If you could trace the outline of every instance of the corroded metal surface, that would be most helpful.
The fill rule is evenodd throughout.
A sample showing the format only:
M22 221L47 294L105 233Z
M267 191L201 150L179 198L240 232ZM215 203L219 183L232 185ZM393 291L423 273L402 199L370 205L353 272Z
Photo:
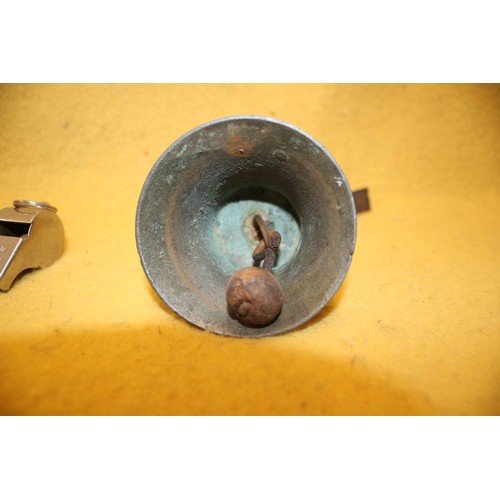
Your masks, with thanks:
M276 320L282 309L283 295L280 285L276 278L271 274L281 242L281 236L279 232L275 231L270 232L267 227L267 223L260 214L256 214L253 219L254 226L258 229L262 239L255 249L252 256L255 262L255 266L242 268L232 276L228 284L226 295L229 315L244 325L252 327L263 327ZM262 268L258 266L262 263Z
M353 195L355 203L356 213L361 213L370 210L370 201L369 199L368 188L363 188L353 192Z
M327 304L343 282L349 267L354 249L356 233L355 207L351 190L341 170L331 155L315 140L297 128L273 119L249 116L227 118L208 123L184 135L162 154L151 171L142 189L136 216L136 240L143 268L152 286L166 305L193 324L213 332L236 337L259 337L279 334L294 329L314 316ZM258 213L274 224L270 231L279 231L283 238L273 271L283 289L283 307L278 320L260 329L246 327L227 315L226 288L231 276L239 269L253 265L252 253L260 239L251 222Z
M263 238L256 247L252 255L253 259L258 263L263 260L263 268L269 271L273 268L281 243L281 234L276 231L269 232L266 223L260 214L256 214L254 217L254 225L258 227L259 231Z
M229 281L227 289L227 297L228 311L230 316L246 326L253 327L261 327L269 324L275 320L279 314L282 308L283 296L282 290L277 279L273 276L269 270L258 267L246 267L236 272Z

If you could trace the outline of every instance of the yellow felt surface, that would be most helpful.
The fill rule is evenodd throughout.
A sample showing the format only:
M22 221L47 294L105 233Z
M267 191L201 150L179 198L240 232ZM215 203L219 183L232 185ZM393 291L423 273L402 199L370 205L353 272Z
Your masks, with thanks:
M0 203L3 208L18 198L45 200L57 206L66 231L65 253L52 267L23 276L8 293L0 293L0 414L498 414L500 410L500 86L444 85L10 85L0 87ZM159 155L178 137L206 121L234 114L254 114L275 117L298 126L324 144L336 158L353 188L370 187L373 211L359 215L357 247L347 279L333 301L309 324L285 336L258 340L224 338L196 329L172 313L156 298L142 270L135 246L134 223L137 199L148 172Z

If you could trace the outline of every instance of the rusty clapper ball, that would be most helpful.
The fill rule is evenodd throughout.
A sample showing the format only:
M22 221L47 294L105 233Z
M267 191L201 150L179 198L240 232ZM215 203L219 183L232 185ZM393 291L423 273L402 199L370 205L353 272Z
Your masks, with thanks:
M267 325L276 319L281 310L283 302L283 294L280 285L275 277L268 270L257 267L246 267L236 272L231 278L228 284L226 296L228 305L228 311L232 318L236 319L245 326L256 327Z

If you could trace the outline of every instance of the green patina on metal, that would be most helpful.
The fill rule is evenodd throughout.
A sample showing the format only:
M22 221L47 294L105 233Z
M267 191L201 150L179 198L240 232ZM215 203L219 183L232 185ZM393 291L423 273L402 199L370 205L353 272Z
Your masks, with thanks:
M252 221L255 214L260 214L265 220L270 222L270 229L279 231L282 239L275 265L274 272L279 272L289 261L297 250L300 240L301 233L299 224L294 215L290 212L276 204L270 202L255 200L236 200L223 205L217 213L212 234L211 247L222 267L230 274L243 267L254 265L252 253L258 242L258 236Z

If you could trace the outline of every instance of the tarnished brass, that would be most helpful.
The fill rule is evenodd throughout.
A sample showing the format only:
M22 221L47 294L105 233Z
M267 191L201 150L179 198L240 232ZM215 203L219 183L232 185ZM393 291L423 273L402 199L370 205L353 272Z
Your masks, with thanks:
M354 249L356 234L356 214L352 192L339 166L327 150L311 137L295 127L273 119L253 116L239 116L221 119L202 125L182 137L166 150L156 162L146 180L139 199L136 218L136 238L139 255L148 280L164 303L191 323L215 333L239 337L259 337L279 334L294 329L316 315L329 301L343 282L349 267ZM269 325L259 328L248 327L233 319L227 312L226 288L231 276L240 269L256 265L252 256L261 239L253 220L259 214L272 223L268 231L281 233L281 243L272 271L283 289L283 305L279 317Z

